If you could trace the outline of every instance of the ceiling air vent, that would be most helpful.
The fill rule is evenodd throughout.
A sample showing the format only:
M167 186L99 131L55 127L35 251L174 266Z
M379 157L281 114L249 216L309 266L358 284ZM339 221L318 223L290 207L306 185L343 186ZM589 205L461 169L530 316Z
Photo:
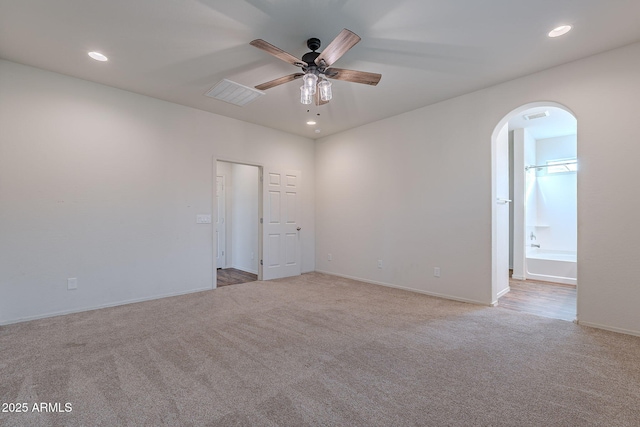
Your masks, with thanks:
M544 112L540 112L522 115L525 120L532 120L547 117L549 116L549 112L547 111L542 111Z
M224 79L213 87L212 89L205 93L205 96L211 97L219 100L239 106L245 106L259 97L265 94L264 92L242 85L226 79Z

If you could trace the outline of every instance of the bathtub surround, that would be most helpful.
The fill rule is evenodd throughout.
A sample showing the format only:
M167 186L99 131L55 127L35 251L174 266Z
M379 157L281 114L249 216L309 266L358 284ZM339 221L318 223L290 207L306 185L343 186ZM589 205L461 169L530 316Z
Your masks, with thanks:
M526 129L514 130L514 149L519 164L514 163L517 177L524 175L524 189L517 187L525 194L513 194L517 204L524 202L524 255L524 278L573 285L577 284L577 172L566 165L557 168L545 167L552 162L563 163L575 161L577 157L577 135L573 134L535 140ZM518 262L514 264L514 276L519 279L523 278L520 272L522 268L520 252L515 250L515 235L514 237L514 253ZM516 150L516 144L523 144L523 150ZM523 152L524 162L519 161Z
M534 192L537 200L534 213L535 222L527 224L527 234L534 233L538 238L534 241L527 242L541 244L541 249L554 251L577 252L577 177L580 172L571 171L554 173L548 167L536 170L529 170L526 174L527 179L535 181ZM568 135L561 137L535 140L536 165L545 165L549 162L577 159L577 135Z
M536 248L531 248L527 251L526 260L526 278L530 279L570 285L577 285L577 254L573 251L547 250Z
M283 425L387 426L556 425L632 426L640 419L638 400L640 338L579 326L574 323L429 297L422 295L314 273L288 279L235 285L201 293L7 326L0 336L0 381L7 396L74 404L71 414L0 414L0 424L37 426L64 425Z

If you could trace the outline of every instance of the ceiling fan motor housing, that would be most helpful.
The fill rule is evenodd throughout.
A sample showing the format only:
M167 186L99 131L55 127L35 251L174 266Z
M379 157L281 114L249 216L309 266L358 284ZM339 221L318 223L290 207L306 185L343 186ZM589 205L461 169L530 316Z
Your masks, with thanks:
M311 38L307 40L307 44L308 48L315 52L315 51L319 49L321 45L321 41L317 38Z
M316 67L315 60L315 59L321 54L317 52L308 52L302 56L302 61L303 61L308 64L308 67L305 67L311 69L315 67Z
M307 53L302 56L302 60L309 65L306 67L302 67L305 73L313 73L317 75L324 71L323 67L315 65L316 58L321 54L315 51L321 47L321 41L317 38L311 38L307 40L307 47L313 51Z

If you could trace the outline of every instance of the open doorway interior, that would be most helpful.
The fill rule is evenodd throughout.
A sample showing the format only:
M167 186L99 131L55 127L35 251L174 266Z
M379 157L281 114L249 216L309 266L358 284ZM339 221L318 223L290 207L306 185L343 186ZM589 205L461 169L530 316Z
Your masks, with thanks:
M509 240L509 263L510 269L509 292L500 297L499 306L543 316L567 320L576 320L577 272L577 122L575 117L564 109L552 106L538 106L516 114L509 119L509 187L511 203L510 207Z
M216 193L217 205L216 236L217 250L216 255L217 277L217 287L250 282L258 280L260 255L259 246L260 238L259 213L260 193L260 168L256 166L220 161L216 162Z

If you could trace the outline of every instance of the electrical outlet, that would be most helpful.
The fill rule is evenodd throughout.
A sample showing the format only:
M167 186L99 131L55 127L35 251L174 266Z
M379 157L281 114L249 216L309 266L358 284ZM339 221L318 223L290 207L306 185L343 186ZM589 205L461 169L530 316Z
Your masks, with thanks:
M439 277L441 276L441 272L440 267L434 267L434 277Z
M333 254L329 253L327 259L329 260L327 261L332 261L332 255Z
M196 223L199 224L211 224L212 222L211 215L205 214L198 214L196 217Z
M378 260L377 265L379 269L382 269L383 267L383 262L382 260Z
M254 252L251 252L251 260L254 260Z
M77 278L68 278L68 290L76 290L77 288Z

